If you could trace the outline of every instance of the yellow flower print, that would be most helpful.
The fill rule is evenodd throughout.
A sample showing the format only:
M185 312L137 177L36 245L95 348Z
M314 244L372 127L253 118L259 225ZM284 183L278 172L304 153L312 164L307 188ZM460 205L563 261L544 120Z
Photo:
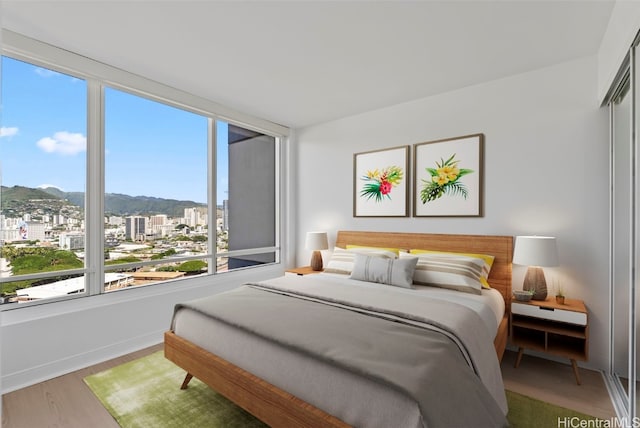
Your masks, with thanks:
M366 176L369 179L375 179L379 178L380 174L379 170L377 169L376 169L372 171L367 171Z
M454 164L445 166L442 167L437 170L439 175L445 175L447 178L447 182L450 181L455 181L459 173L459 169L454 165L457 164L457 160Z
M464 184L459 179L465 175L475 172L472 170L457 167L460 161L455 159L456 154L454 154L446 160L442 159L436 163L436 168L425 168L431 177L431 181L422 179L423 184L420 194L421 200L423 204L440 198L446 194L452 196L460 195L466 199L469 192Z
M449 180L448 175L443 172L442 172L438 174L440 175L434 176L432 177L432 181L440 186L442 186L447 183L448 183Z

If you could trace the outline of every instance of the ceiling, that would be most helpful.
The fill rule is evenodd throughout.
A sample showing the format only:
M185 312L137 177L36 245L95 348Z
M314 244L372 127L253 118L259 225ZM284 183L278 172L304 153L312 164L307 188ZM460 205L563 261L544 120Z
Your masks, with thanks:
M28 1L4 0L0 2L1 24L5 28L203 97L239 111L294 128L315 124L441 93L597 53L614 4L613 0L583 1L401 1L376 2L362 1L155 1L151 0L121 1L76 0L72 1Z

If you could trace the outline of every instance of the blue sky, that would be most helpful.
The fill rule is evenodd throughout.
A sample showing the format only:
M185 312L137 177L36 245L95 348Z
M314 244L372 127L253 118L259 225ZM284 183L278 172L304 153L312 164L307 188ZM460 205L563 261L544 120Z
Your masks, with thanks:
M2 185L35 187L51 185L66 191L84 191L86 176L86 105L86 81L4 57L2 64L2 107L0 121L0 158ZM107 87L105 91L105 186L106 192L206 202L207 180L207 118ZM218 122L218 177L218 205L226 197L228 188L227 175L227 123Z

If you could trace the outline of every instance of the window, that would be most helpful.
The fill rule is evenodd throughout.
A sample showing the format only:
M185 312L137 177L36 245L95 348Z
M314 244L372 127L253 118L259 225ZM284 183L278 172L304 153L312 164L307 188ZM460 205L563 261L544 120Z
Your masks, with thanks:
M276 245L276 203L277 199L276 166L276 138L218 120L216 124L217 146L217 161L218 205L222 207L222 214L219 226L218 238L228 251L227 257L221 257L218 262L219 269L234 269L267 263L275 263L277 255L273 249Z
M211 254L208 244L209 239L207 167L208 163L208 118L158 102L111 88L105 88L105 180L104 215L107 220L105 224L105 271L117 273L127 278L127 284L108 286L107 291L208 273Z
M84 292L84 252L85 236L84 191L86 179L86 160L87 86L84 80L49 69L2 56L2 96L3 124L0 130L0 158L2 162L2 183L0 203L0 278L2 282L2 301L9 300L22 302Z
M217 114L218 105L71 54L74 76L21 61L21 54L14 52L12 56L2 56L2 90L3 120L0 134L1 190L0 219L0 277L2 310L63 299L124 290L159 283L167 283L279 262L278 212L279 196L279 133L258 132L254 126L220 119ZM90 71L98 67L107 78L84 74L84 63ZM257 119L260 128L286 129ZM49 52L47 63L58 56ZM92 282L86 278L103 278Z

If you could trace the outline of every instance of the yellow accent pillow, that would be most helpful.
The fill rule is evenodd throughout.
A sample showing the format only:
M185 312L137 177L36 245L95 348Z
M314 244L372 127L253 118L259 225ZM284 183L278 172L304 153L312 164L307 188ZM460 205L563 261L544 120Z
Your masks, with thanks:
M450 254L482 259L484 262L484 268L482 274L480 278L480 282L483 288L488 289L492 288L488 282L488 277L495 258L495 257L491 255L468 253L449 252L432 250L416 249L412 249L408 252L411 254L432 253L437 254Z
M396 258L398 255L399 257L400 249L396 248L373 247L369 246L355 245L348 244L347 246L346 244L346 249L367 248L367 249L382 250L392 252L396 254Z

